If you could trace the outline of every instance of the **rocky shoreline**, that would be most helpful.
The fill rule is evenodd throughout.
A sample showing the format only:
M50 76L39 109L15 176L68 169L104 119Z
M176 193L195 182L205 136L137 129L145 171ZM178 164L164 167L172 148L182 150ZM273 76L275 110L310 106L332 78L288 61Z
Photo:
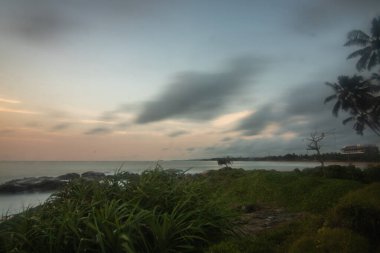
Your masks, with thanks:
M0 185L0 194L18 193L25 192L45 192L58 190L72 180L81 178L85 180L98 180L107 176L104 173L100 172L89 171L81 174L75 173L70 173L55 177L29 177L21 179L17 179L6 182Z

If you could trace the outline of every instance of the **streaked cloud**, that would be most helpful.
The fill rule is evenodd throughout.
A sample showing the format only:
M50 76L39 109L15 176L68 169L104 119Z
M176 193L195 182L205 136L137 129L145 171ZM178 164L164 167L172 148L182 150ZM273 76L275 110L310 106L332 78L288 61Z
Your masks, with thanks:
M211 124L216 127L225 126L235 123L246 117L251 114L252 114L252 111L246 110L244 110L244 111L232 113L224 115L221 116L212 121Z
M102 124L113 125L117 123L112 121L98 120L82 120L79 122L86 124Z
M172 83L166 87L162 94L154 100L145 103L141 112L138 114L136 122L142 124L158 121L171 118L207 121L221 115L229 104L245 89L255 84L251 80L252 76L257 75L262 72L263 63L258 60L253 58L246 57L232 60L226 69L213 73L190 72L178 75L177 79Z
M177 130L179 131L174 131L169 133L168 136L173 138L176 137L184 135L189 133L189 131L183 130Z
M8 99L0 98L0 103L4 103L17 104L21 103L21 101L17 100Z
M0 107L0 112L12 113L25 114L41 114L38 112L26 110L15 109L5 108Z
M112 133L112 130L108 128L101 127L97 127L85 132L86 135L103 135L107 134Z
M58 124L54 126L49 130L53 131L61 131L69 128L70 126L70 124L66 123L60 123L62 124Z

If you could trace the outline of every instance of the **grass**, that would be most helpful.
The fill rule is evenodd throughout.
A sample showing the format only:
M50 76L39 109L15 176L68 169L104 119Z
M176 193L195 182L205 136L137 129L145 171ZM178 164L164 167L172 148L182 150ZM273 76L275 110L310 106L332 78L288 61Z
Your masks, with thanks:
M222 177L216 173L210 175L210 184L215 185L214 191L218 192L220 197L225 201L236 205L249 204L258 204L263 203L286 208L293 211L306 211L314 213L324 212L334 205L343 195L350 191L361 187L362 183L350 180L330 179L319 177L301 175L293 172L259 171L261 170L244 172L231 170L230 172L223 172L224 176Z
M101 182L91 181L74 181L64 189L51 197L47 203L35 209L28 210L2 223L0 229L0 252L196 252L213 241L231 232L231 225L233 218L228 210L220 208L214 200L209 198L204 191L201 182L195 181L190 177L158 170L144 172L138 180L128 182L122 173Z
M160 168L145 172L140 176L123 172L118 173L101 181L75 180L54 195L43 205L23 212L0 223L0 252L206 252L210 253L233 252L335 252L339 248L343 252L358 252L359 247L366 252L376 252L380 247L374 237L378 229L380 183L367 184L365 180L353 180L342 176L342 168L335 168L330 179L308 172L245 171L241 169L223 169L205 174L189 175L174 170L166 171ZM276 208L280 207L290 212L302 213L303 217L254 235L241 233L237 220L242 211L238 207L243 205L265 206Z

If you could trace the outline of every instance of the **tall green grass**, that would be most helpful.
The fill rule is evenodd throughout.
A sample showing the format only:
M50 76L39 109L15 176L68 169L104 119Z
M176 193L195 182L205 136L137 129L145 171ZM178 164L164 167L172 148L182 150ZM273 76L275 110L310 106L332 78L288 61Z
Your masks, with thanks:
M157 170L144 172L138 179L131 180L128 174L119 173L100 182L79 180L72 182L65 188L51 197L47 203L34 209L30 209L0 224L0 252L199 252L203 248L224 235L232 232L232 217L229 211L225 210L212 199L204 189L202 182L182 174Z

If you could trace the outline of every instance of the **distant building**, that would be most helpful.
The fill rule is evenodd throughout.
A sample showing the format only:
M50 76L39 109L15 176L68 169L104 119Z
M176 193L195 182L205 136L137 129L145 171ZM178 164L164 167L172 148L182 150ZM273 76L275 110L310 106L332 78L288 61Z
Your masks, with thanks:
M345 146L341 149L342 153L347 154L357 154L374 155L378 155L379 153L379 148L375 145L348 145L350 146Z

